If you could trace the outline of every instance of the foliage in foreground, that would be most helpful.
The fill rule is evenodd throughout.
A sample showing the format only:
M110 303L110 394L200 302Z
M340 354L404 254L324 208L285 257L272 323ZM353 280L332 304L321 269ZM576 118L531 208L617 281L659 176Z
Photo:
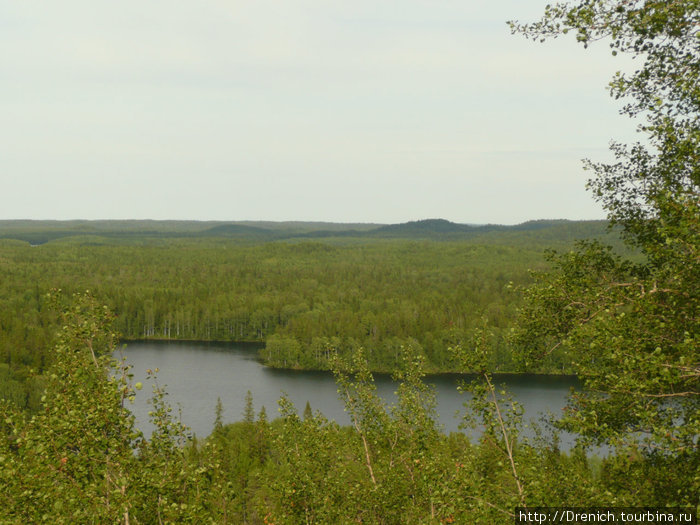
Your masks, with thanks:
M569 253L550 254L553 271L538 275L536 284L528 288L515 339L523 350L523 359L531 366L543 365L556 356L571 362L586 388L570 399L567 413L558 425L582 435L588 441L615 446L619 456L606 464L605 475L616 479L621 489L629 486L625 473L644 490L656 490L650 476L663 476L666 480L656 488L681 480L697 495L687 503L697 505L700 489L700 248L700 4L697 0L656 1L589 0L548 6L540 22L512 27L530 37L543 40L572 32L584 46L602 40L610 44L613 54L624 53L641 61L634 74L617 74L610 84L611 95L626 102L621 113L641 120L638 129L644 139L632 145L613 144L614 164L586 162L594 174L588 186L607 212L610 224L620 226L626 243L639 250L644 259L632 262L614 255L611 249L595 242L585 242Z
M611 95L626 102L621 113L641 120L638 129L645 139L630 146L612 144L616 162L609 164L586 162L594 174L588 186L607 212L610 223L621 227L626 242L640 251L645 259L635 262L615 256L610 248L594 242L581 243L576 251L550 255L553 271L538 275L536 284L528 289L516 337L529 364L544 364L555 355L565 355L586 385L585 391L573 397L561 425L597 442L629 448L649 462L661 463L679 473L690 467L688 481L700 494L700 351L700 165L700 5L698 0L648 1L594 0L549 6L539 23L512 26L532 38L545 39L572 32L584 46L599 40L608 42L614 54L623 53L642 61L634 74L617 74L610 84Z
M514 506L561 505L697 505L697 496L688 480L690 468L670 471L664 461L650 462L627 454L592 463L581 448L562 454L555 441L527 442L520 434L520 413L516 405L502 399L485 367L489 337L479 336L469 348L455 348L456 359L465 366L484 370L481 381L465 386L473 392L472 415L485 429L479 443L471 443L463 433L444 435L434 422L434 392L422 382L424 358L409 347L403 349L396 405L386 406L377 395L367 361L359 351L351 361L336 360L334 366L340 394L351 417L352 426L341 427L307 408L303 418L284 396L280 401L280 418L269 423L263 410L256 419L250 397L242 422L223 426L219 404L212 434L202 442L188 441L185 429L172 418L161 389L154 390L152 417L156 429L148 441L135 427L127 403L141 385L130 385L128 369L109 358L115 338L109 327L112 315L88 296L81 295L63 311L64 324L40 412L30 417L4 402L0 438L0 523L271 523L282 524L313 523L510 523Z
M586 0L578 4L550 6L541 23L520 28L529 34L546 37L573 30L582 43L609 36L614 50L642 56L645 64L631 78L617 77L612 86L613 95L632 97L627 113L645 115L648 145L616 146L617 164L592 166L598 175L590 185L628 239L647 259L643 262L623 261L598 244L584 244L575 252L553 256L554 269L529 290L518 338L525 346L524 359L537 360L566 351L589 388L573 399L563 424L590 439L615 446L612 456L593 465L580 447L565 455L556 448L556 439L532 444L520 437L519 407L499 398L487 367L487 336L478 336L472 345L456 349L456 361L482 371L482 381L469 387L474 394L473 415L486 429L478 444L471 444L462 434L442 435L432 417L432 394L420 381L424 358L409 348L403 351L398 405L386 408L376 395L369 367L359 350L350 361L335 361L335 373L353 425L344 429L308 411L303 420L285 397L280 404L282 418L269 424L265 416L224 427L219 421L211 437L202 443L182 442L184 430L171 419L161 391L155 391L153 416L157 429L149 441L136 431L124 401L134 394L125 369L107 358L114 339L106 325L109 313L84 296L64 312L64 324L38 413L30 417L3 401L0 440L0 518L3 523L482 523L510 523L514 506L698 506L700 493L698 321L699 149L698 0L654 1Z
M182 431L170 417L161 392L154 392L152 417L157 429L149 441L134 427L134 420L128 408L128 400L135 394L127 367L111 358L117 335L111 330L112 314L89 296L81 295L63 309L63 327L54 350L55 357L47 375L46 389L41 399L41 409L32 416L18 410L15 405L2 400L2 438L0 442L0 511L3 523L120 523L197 522L202 503L199 490L204 483L203 470L186 457Z

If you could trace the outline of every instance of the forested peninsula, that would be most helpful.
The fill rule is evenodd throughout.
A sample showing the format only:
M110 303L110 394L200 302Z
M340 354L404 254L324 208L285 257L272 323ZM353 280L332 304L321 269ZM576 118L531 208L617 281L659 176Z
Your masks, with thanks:
M505 341L514 321L519 299L516 289L531 282L530 270L546 269L545 249L570 249L577 238L600 237L620 243L604 222L537 221L512 227L459 225L438 219L398 225L363 227L359 225L285 223L257 225L184 222L42 222L0 221L0 350L1 362L0 393L22 405L36 405L37 391L32 385L41 383L56 329L55 314L46 304L48 292L59 287L67 294L89 290L116 314L115 326L123 340L150 339L263 342L260 357L266 365L286 368L329 369L329 355L350 355L360 347L365 349L372 370L392 372L398 365L402 347L408 345L425 356L427 369L433 373L459 370L448 348L472 339L474 329L487 321L492 328L494 352L488 358L492 371L509 372L520 370ZM529 371L559 373L572 370L563 356L556 356Z

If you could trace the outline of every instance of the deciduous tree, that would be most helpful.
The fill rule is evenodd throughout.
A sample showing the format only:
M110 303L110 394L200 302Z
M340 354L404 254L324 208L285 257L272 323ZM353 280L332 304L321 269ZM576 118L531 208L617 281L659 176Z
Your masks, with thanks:
M634 56L642 63L633 74L617 73L610 85L611 95L627 102L621 112L638 120L641 140L633 145L612 144L616 161L610 164L587 162L586 167L594 172L588 186L607 211L611 224L621 226L624 238L640 255L635 259L623 259L599 243L583 243L573 252L549 255L555 271L538 275L538 282L526 292L527 306L523 309L517 338L529 363L563 353L574 363L575 371L585 380L586 390L572 397L563 425L601 443L637 448L643 459L666 464L673 458L680 472L689 464L698 469L700 449L700 355L698 351L700 292L700 78L700 2L696 0L588 0L549 6L540 22L524 25L512 23L513 30L541 40L572 32L585 47L600 40L614 52ZM667 478L670 502L697 504L700 482L697 476Z

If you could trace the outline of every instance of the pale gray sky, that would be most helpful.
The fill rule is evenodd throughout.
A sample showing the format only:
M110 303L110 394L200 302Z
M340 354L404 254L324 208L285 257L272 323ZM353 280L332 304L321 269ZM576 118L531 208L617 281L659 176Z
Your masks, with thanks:
M535 20L547 0L409 0L381 2L366 0L150 0L31 2L0 0L0 218L83 219L312 220L391 223L434 217L469 223L514 223L541 218L596 219L605 215L585 190L581 158L607 159L609 139L634 139L634 123L617 114L618 104L609 97L605 86L622 61L611 57L605 45L585 51L568 39L539 44L509 34L506 19Z

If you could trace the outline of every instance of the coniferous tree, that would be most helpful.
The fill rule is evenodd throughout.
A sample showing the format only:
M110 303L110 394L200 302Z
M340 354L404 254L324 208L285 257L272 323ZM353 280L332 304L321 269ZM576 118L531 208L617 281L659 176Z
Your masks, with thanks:
M243 421L248 424L252 425L255 421L255 415L253 403L253 399L252 394L250 390L247 390L245 397L245 405L243 415Z

